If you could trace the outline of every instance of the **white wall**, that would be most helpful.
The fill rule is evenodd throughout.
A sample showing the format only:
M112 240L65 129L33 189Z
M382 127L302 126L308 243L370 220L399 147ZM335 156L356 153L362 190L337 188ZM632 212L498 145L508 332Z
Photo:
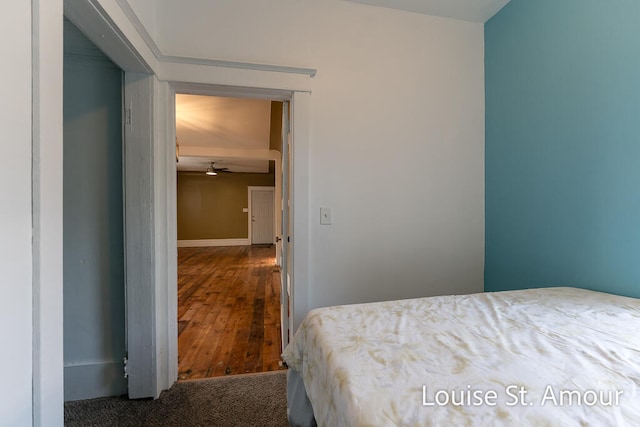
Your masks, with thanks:
M480 292L483 287L484 215L484 114L483 25L333 0L319 2L236 0L175 2L164 0L158 5L157 42L163 54L247 62L316 68L319 74L308 82L312 90L309 157L310 245L309 307L346 303L451 293ZM334 225L319 226L319 206L333 208Z
M32 150L31 137L32 128L31 87L31 2L12 2L6 5L0 18L0 37L2 45L3 62L12 66L0 67L0 78L4 83L3 100L0 104L0 123L3 134L1 145L5 161L0 169L0 268L2 274L0 302L0 321L2 332L3 349L0 353L0 364L4 369L0 386L0 426L30 425L32 418L32 253L31 240L32 236L31 175Z

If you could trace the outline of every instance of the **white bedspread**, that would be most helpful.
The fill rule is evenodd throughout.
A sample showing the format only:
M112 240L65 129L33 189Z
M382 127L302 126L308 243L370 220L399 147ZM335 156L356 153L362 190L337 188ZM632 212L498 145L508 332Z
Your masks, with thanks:
M283 354L288 365L301 373L319 426L580 426L640 426L640 300L572 288L541 289L427 298L331 307L313 310L307 316Z

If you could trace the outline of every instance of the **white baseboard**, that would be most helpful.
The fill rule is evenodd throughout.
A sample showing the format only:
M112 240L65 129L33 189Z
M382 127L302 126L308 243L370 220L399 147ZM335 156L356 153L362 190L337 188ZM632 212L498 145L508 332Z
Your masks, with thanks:
M124 377L124 368L122 360L113 362L106 361L101 362L64 366L64 401L68 401L88 399L111 396L118 396L127 393L127 381Z
M245 246L251 244L249 238L240 238L238 239L211 239L189 240L177 240L177 247L198 247L221 246Z

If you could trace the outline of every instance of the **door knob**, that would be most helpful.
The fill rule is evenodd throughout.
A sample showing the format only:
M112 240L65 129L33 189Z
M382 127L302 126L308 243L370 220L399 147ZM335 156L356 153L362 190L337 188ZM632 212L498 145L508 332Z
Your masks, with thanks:
M282 239L278 236L276 236L275 241L276 239L276 243L280 242Z

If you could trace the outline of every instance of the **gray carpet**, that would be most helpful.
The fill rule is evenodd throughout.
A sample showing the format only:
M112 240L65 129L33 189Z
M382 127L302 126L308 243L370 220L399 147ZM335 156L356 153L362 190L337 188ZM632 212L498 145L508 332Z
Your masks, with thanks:
M177 382L170 390L163 392L158 400L131 400L121 397L111 397L65 403L65 426L92 426L96 427L109 426L272 426L288 426L286 414L286 371L273 372Z

